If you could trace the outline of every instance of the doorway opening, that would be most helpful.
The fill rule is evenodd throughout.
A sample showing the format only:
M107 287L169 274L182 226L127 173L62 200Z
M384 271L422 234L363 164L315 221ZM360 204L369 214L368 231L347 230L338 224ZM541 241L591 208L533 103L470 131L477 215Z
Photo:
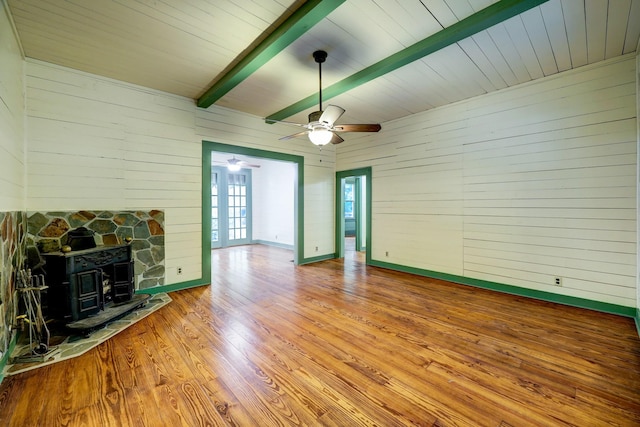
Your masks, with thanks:
M214 226L212 207L212 180L215 167L212 163L212 158L223 153L227 154L279 161L292 165L292 179L290 184L293 189L293 212L292 216L293 228L293 261L296 265L304 263L304 237L303 233L304 225L303 207L304 203L304 157L300 156L207 141L202 141L202 211L201 215L202 225L202 276L198 283L211 283L211 249L217 246L213 244ZM250 199L242 200L242 185L236 186L234 177L234 196L233 206L229 206L230 194L228 188L226 196L227 202L225 215L218 212L218 227L221 219L225 220L227 243L242 244L244 234L247 243L256 242L252 237L252 221L245 221L250 218L244 217L242 208L245 208L245 216L249 214ZM230 185L226 181L225 186ZM218 191L222 186L218 185ZM230 225L233 219L233 227ZM234 233L232 238L230 232Z
M367 265L371 260L371 194L372 188L371 167L338 172L336 172L336 254L338 258L344 258L349 251L364 252Z

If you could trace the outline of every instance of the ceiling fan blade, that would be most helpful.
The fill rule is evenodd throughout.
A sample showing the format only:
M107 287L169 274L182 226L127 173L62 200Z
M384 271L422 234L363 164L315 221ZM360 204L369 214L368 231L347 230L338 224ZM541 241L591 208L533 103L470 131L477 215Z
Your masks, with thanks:
M338 144L344 141L344 139L334 132L331 140L330 141L331 144Z
M325 110L320 117L319 120L320 123L326 124L330 127L343 115L345 111L343 108L333 105L328 105Z
M266 119L265 117L265 122L269 124L275 123L279 123L293 126L300 127L306 127L309 125L307 124L303 124L295 122L286 121L276 120Z
M260 165L252 164L249 163L245 161L240 161L239 164L243 166L255 168L259 168L261 167Z
M338 125L333 127L333 131L344 132L377 132L381 130L381 124L346 124L344 125Z
M279 138L279 140L287 140L302 136L307 135L308 133L308 131L304 131L298 133L286 136Z

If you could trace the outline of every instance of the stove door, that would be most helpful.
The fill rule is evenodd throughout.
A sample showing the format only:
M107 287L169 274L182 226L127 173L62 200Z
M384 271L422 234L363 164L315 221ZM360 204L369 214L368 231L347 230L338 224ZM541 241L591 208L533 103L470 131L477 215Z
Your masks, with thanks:
M75 320L83 319L93 314L97 313L103 308L102 297L102 271L98 269L85 271L72 275L71 286L71 297L72 319Z

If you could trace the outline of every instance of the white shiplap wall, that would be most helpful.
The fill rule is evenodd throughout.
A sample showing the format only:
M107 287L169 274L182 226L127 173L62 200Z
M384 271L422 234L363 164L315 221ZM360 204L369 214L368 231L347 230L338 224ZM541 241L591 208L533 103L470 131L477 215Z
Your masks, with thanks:
M637 142L637 146L640 147L640 41L639 39L636 51L636 122ZM637 238L636 241L637 258L636 279L636 297L637 301L636 310L636 319L637 327L640 328L640 249L640 242ZM640 220L640 206L638 202L640 199L640 182L636 180L637 190L636 194L637 196L636 207L638 211L636 217ZM637 154L637 177L640 181L640 148ZM640 226L640 221L639 222L636 227ZM640 235L637 231L637 236Z
M5 2L0 0L0 172L0 211L21 211L25 209L25 168L24 87L23 61L18 42L13 31Z
M636 121L635 56L628 55L419 114L385 124L379 134L353 140L338 149L338 170L373 165L373 258L382 261L626 306L636 306ZM562 287L553 286L555 277L562 278Z
M260 161L262 167L252 169L252 183L253 207L252 211L253 225L253 239L264 242L270 242L282 245L293 246L295 234L294 227L295 220L294 215L294 200L295 190L294 186L296 174L296 165L288 162L274 161Z
M309 176L334 184L335 150L318 151L303 143L284 144L276 138L289 130L265 124L260 118L216 107L206 110L197 109L192 100L38 61L28 60L26 64L28 148L28 210L121 209L164 209L165 216L167 284L199 279L201 271L201 140L206 140L305 156L305 162L326 164L321 174L314 172ZM306 225L305 238L316 243L332 233L334 217L330 216L320 223ZM305 203L331 204L334 192L312 187L305 189L305 194L313 195ZM178 278L175 274L176 266L182 266L183 274ZM328 254L334 249L324 245Z

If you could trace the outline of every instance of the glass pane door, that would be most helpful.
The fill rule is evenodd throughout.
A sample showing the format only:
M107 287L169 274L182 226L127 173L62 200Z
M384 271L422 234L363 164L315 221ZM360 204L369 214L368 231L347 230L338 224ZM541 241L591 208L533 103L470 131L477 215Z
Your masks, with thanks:
M220 175L220 169L216 168L212 171L211 184L211 243L212 247L220 247L219 218L219 185L218 183Z
M239 173L230 173L227 175L228 201L228 240L230 245L242 243L246 243L247 237L247 175L239 171Z
M251 171L246 169L236 172L231 172L221 167L212 167L211 188L211 247L216 248L251 243Z

